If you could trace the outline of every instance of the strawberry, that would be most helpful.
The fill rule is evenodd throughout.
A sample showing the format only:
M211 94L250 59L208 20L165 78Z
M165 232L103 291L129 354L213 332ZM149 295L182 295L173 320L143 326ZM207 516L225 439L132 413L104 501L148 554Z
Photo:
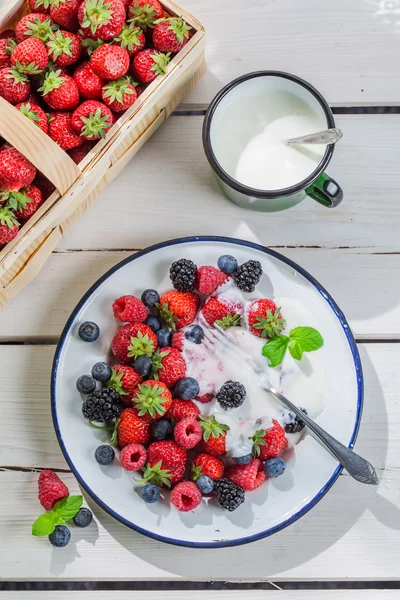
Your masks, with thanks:
M1 32L0 33L0 39L15 39L15 31L12 29L7 29Z
M102 138L105 138L107 131L112 125L114 120L110 109L102 103L95 100L87 100L80 105L72 114L72 126L76 133L80 134L82 138L90 141Z
M80 1L78 0L51 0L50 15L54 22L71 32L76 32L79 27L78 18L77 18Z
M157 338L153 331L147 325L140 323L129 323L119 329L113 338L111 346L112 352L121 362L129 362L141 355L152 356L156 349L158 344Z
M74 148L68 152L69 155L72 159L77 165L84 159L91 150L93 148L93 144L87 141L80 146L81 147Z
M15 47L16 47L16 43L15 39L11 38L2 38L0 41L0 70L11 65L11 54Z
M180 51L189 40L189 30L192 28L186 24L181 17L172 17L159 21L154 28L152 38L154 47L161 52L169 52L176 53Z
M121 32L126 18L125 8L121 0L83 0L80 5L78 11L78 18L82 31L89 37L106 41L111 40Z
M183 331L177 331L172 334L172 338L171 345L174 349L175 348L181 352L183 351L183 346L185 337Z
M153 356L153 370L155 377L170 388L174 386L178 381L186 376L186 363L181 353L177 349L170 347L164 347Z
M175 399L172 403L171 407L169 411L169 416L177 422L187 417L198 418L200 414L200 411L196 404L191 400L185 400Z
M119 79L125 75L129 68L129 54L127 50L117 45L111 45L105 44L96 49L91 56L90 63L92 69L98 76L108 80L115 80Z
M48 14L50 13L50 10L51 0L29 0L29 8L31 13L35 13Z
M159 75L163 75L166 73L167 67L170 61L170 54L164 54L160 53L154 49L150 48L139 52L134 56L131 67L132 72L140 82L146 83L150 83Z
M68 31L59 30L50 37L46 44L46 46L50 59L59 67L63 68L74 63L79 59L81 52L81 43L78 37L74 34Z
M19 151L12 147L7 147L0 150L0 188L4 191L17 191L30 185L35 177L36 173L36 169Z
M131 0L128 11L129 20L145 31L149 28L154 27L156 20L160 19L164 17L164 11L162 6L158 0Z
M150 424L138 416L138 412L132 408L124 409L116 423L116 432L118 445L121 449L128 444L133 443L146 444L150 438Z
M214 397L214 394L212 393L205 393L201 395L200 395L195 398L196 401L202 403L208 403L212 401Z
M126 295L128 296L123 296L115 300L112 306L114 315L114 317L123 322L135 323L139 323L144 321L148 315L148 310L141 300L133 296Z
M143 418L147 421L151 422L164 416L170 408L172 404L172 396L166 385L156 380L148 380L138 385L132 396L134 406L138 412L139 417Z
M0 96L12 104L17 104L24 101L30 93L30 84L28 78L24 75L20 73L13 67L6 67L0 70Z
M285 321L282 317L280 310L272 300L268 299L262 299L251 302L246 312L246 316L249 328L253 335L264 338L272 338L280 334L285 327Z
M273 420L273 426L265 431L266 430L260 430L256 432L253 438L254 443L253 448L253 455L262 460L266 460L269 458L275 457L287 446L288 442L284 430L276 420Z
M137 84L135 87L136 92L138 97L145 91L146 87L145 85Z
M31 185L17 192L0 192L0 201L6 199L8 208L14 211L16 218L21 222L26 222L36 211L41 205L43 201L41 190L36 185Z
M43 85L38 89L43 93L43 98L50 107L57 110L72 110L76 108L79 102L79 92L76 84L73 78L66 74L62 74L61 70L54 71L50 71L46 74Z
M193 459L191 468L192 478L195 482L201 475L207 476L214 480L220 479L223 475L224 471L224 465L223 461L215 456L208 454L204 453L200 453Z
M103 102L112 110L116 112L121 112L127 110L136 100L137 96L135 88L128 77L126 77L110 82L103 87L102 94Z
M15 238L18 233L19 229L19 223L16 219L13 213L6 207L0 205L0 248L4 247L7 244Z
M166 440L152 443L148 448L148 461L146 469L143 476L145 481L150 481L156 484L163 484L169 486L182 480L186 469L187 455L186 451L178 446L174 441Z
M229 280L229 276L218 269L212 266L203 266L198 268L196 276L196 289L201 293L206 295L210 295L214 293L220 286L224 284Z
M73 77L76 83L81 96L86 99L100 99L102 96L102 90L104 83L103 79L94 73L89 62L83 62L78 66L74 72Z
M57 28L57 26L51 18L47 14L31 13L26 15L20 20L16 26L15 31L17 42L21 42L27 38L32 37L36 38L44 42L46 42L50 36Z
M48 57L45 44L41 40L34 38L28 38L18 44L11 53L11 64L16 67L19 72L28 75L33 75L41 72L48 66Z
M56 502L69 496L69 492L67 487L61 480L55 472L48 470L44 470L39 474L38 485L38 496L40 503L45 510L51 510Z
M131 400L135 393L142 378L138 372L131 366L121 364L117 364L112 369L112 374L111 378L106 385L108 387L113 387L121 396L122 402L127 405L132 406Z
M202 498L202 494L197 485L189 481L184 481L177 484L172 491L170 495L170 502L181 512L188 512L193 510L200 505Z
M246 491L252 491L258 488L267 479L262 461L258 459L253 459L247 464L239 464L229 468L225 473L225 477L229 479L241 487Z
M41 191L43 196L43 200L45 200L54 192L56 188L55 187L43 174L38 171L37 170L36 178L35 176L34 184L38 186Z
M225 329L231 326L240 326L241 322L241 316L243 312L243 307L241 304L224 297L225 296L217 296L208 299L201 311L203 316L209 325L214 325L214 323Z
M226 433L229 429L228 425L218 423L213 415L208 417L200 416L200 423L203 429L203 439L201 446L203 451L214 456L223 456L226 452Z
M52 112L49 121L49 135L53 141L54 141L64 150L70 150L81 146L84 142L83 138L72 129L72 115L68 112Z
M157 306L160 312L160 317L168 326L172 330L183 328L191 324L194 320L196 316L199 303L199 297L193 292L181 292L173 290L161 295L160 302Z
M144 34L142 30L133 23L129 24L125 24L123 28L119 34L114 40L114 44L115 43L123 48L128 52L130 57L133 57L137 52L141 50L145 47L146 39Z
M27 101L27 102L17 104L16 107L21 113L35 123L44 133L48 133L48 128L47 115L38 104Z

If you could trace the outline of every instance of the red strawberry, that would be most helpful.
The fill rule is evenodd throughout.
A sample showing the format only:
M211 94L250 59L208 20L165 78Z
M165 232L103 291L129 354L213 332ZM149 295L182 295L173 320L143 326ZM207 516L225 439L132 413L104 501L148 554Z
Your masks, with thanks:
M113 354L122 362L130 362L141 355L151 356L156 350L158 343L157 337L151 329L147 325L140 323L129 323L119 329L113 338L111 346Z
M113 116L109 108L102 103L95 100L87 100L80 105L72 114L72 125L74 130L82 136L82 138L90 141L106 137L107 130L113 125Z
M27 102L17 104L16 107L21 113L35 123L44 133L48 133L48 128L47 115L38 104L31 102L27 101Z
M161 319L167 324L169 328L175 330L176 328L180 329L189 325L193 322L196 316L199 303L199 297L193 292L181 292L173 290L162 295L159 305L160 315Z
M8 192L1 194L0 192L0 198L7 199L7 206L14 211L17 219L21 222L26 222L36 211L41 205L43 201L41 190L36 185L31 185L17 192Z
M72 159L77 165L83 160L92 149L93 148L93 144L87 141L83 143L83 145L77 148L74 148L68 152L69 155Z
M147 458L147 452L144 446L140 444L135 443L131 443L123 448L120 454L120 463L123 469L130 471L137 471L143 468L146 462Z
M202 498L202 494L197 485L189 481L184 481L177 484L172 491L170 495L170 502L181 512L186 512L194 510L201 502Z
M201 293L206 295L210 295L214 293L220 286L224 284L229 280L229 276L218 269L212 266L203 266L198 268L196 276L196 289Z
M200 395L195 398L196 401L202 403L207 403L211 402L214 397L214 394L212 393L207 393Z
M128 296L123 296L114 301L112 306L115 319L116 318L123 322L134 323L139 323L144 321L148 315L148 310L141 300L133 296L126 295Z
M140 82L146 83L150 83L159 75L163 75L166 73L167 67L170 61L170 54L164 54L160 53L154 49L147 49L139 52L134 56L131 67L132 72Z
M30 185L35 177L36 173L36 169L19 151L12 147L6 147L0 151L0 188L4 191L17 191Z
M103 79L94 73L89 62L83 62L78 66L74 72L73 77L76 83L81 96L86 99L100 99L102 95L102 90L104 83Z
M12 38L0 38L0 70L11 65L11 54L16 46L16 41Z
M154 27L156 19L157 20L164 17L164 11L162 6L158 0L131 0L128 12L129 20L134 23L144 30Z
M216 480L222 477L224 472L224 465L223 461L215 456L210 455L205 453L199 453L193 460L191 470L192 474L192 478L196 481L201 475L207 476L214 480Z
M183 351L183 346L185 337L183 331L177 331L179 332L174 332L172 335L172 340L171 345L174 349L175 348L181 352Z
M183 19L179 17L178 18L172 17L161 21L156 24L154 29L152 38L154 47L161 52L170 52L177 53L182 49L189 40L189 31L191 27L187 25Z
M135 88L137 94L137 98L138 97L145 91L146 87L145 85L137 84Z
M57 28L53 20L47 14L31 13L26 15L20 20L16 26L15 31L17 41L21 42L27 38L32 37L36 38L44 42L46 42L50 36Z
M72 110L76 108L79 102L79 92L76 84L73 78L66 74L62 74L61 70L50 71L46 74L43 85L38 89L43 93L43 98L50 107L57 110Z
M169 416L177 422L185 418L189 417L197 419L200 415L200 411L196 404L191 400L187 400L174 399L169 412Z
M98 76L108 80L115 80L119 79L125 75L129 68L129 53L122 46L105 44L95 50L91 56L90 63L92 69Z
M114 44L115 43L123 48L128 52L130 57L133 57L137 52L141 50L145 47L146 39L144 34L142 30L133 23L126 23L123 28L119 34L114 40Z
M268 299L261 299L251 302L246 314L248 325L253 335L264 338L273 338L281 333L285 326L285 321L282 317L280 310L272 300Z
M75 32L77 31L79 26L78 19L78 12L80 1L78 0L51 0L50 15L55 22L62 27L70 31Z
M201 444L203 451L214 456L223 456L226 452L226 433L229 429L228 425L218 423L213 415L208 417L200 416L200 422L203 429L203 440Z
M126 405L132 406L132 398L135 394L142 379L139 373L131 366L120 364L113 366L111 379L107 383L107 387L113 387L121 396L122 402Z
M137 96L135 88L128 77L126 77L110 82L103 87L102 94L103 102L112 110L116 112L121 112L127 110L136 100Z
M121 0L84 0L80 5L78 11L78 18L82 31L89 37L106 41L111 40L121 32L125 21L126 15L125 8Z
M56 502L69 496L69 492L67 487L61 480L55 472L48 470L43 470L40 474L38 480L38 497L41 504L45 510L51 510Z
M144 479L153 483L165 484L169 486L182 480L186 468L187 456L186 451L178 446L174 441L167 440L152 443L148 448L148 461L146 470L144 473Z
M43 200L45 200L54 192L56 188L55 187L43 174L38 171L35 178L34 183L36 185L40 188L41 191L43 196Z
M267 479L262 461L258 459L253 459L247 464L239 464L229 468L225 473L225 477L229 479L241 487L246 491L252 491L258 488Z
M29 8L31 13L35 13L48 14L50 13L50 8L51 0L29 0Z
M241 316L243 312L243 306L239 303L230 300L222 296L217 296L208 299L201 311L203 316L209 325L214 325L214 323L225 329L231 326L240 326L241 322Z
M269 458L275 457L287 446L288 442L284 430L276 420L273 420L273 426L265 431L266 430L261 430L257 431L254 437L253 454L262 460L266 460Z
M64 150L70 150L81 146L84 142L83 138L74 131L72 127L72 115L68 112L52 112L49 121L49 136Z
M14 68L10 67L7 67L0 70L0 96L12 104L17 104L24 101L30 93L30 84L28 78L24 75L20 73Z
M6 207L0 205L0 249L14 239L18 233L19 229L19 223L16 219L13 213Z
M177 349L170 347L164 347L153 356L153 371L155 372L158 379L170 388L174 386L178 381L186 376L186 363L181 353Z
M0 33L0 39L15 39L15 31L12 29L7 29L1 32Z
M50 59L59 67L63 68L74 63L79 59L81 52L81 43L78 37L74 34L68 31L63 31L59 30L47 41L46 46Z
M116 423L117 439L119 448L122 448L131 443L146 444L150 438L150 423L139 417L137 411L132 408L124 409Z
M16 67L19 72L28 75L33 75L41 72L48 66L48 56L45 44L41 40L34 38L28 38L18 44L11 53L11 64Z
M166 385L156 380L148 380L138 385L132 396L134 406L138 412L139 416L150 422L163 417L170 408L172 404L172 396Z

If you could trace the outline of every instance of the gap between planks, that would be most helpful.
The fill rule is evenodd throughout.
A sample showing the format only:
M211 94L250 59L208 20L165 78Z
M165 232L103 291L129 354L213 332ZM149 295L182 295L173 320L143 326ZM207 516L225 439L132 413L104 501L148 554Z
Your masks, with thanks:
M353 115L356 114L369 114L373 115L380 114L400 114L400 106L380 105L373 106L373 105L359 105L355 106L332 106L330 107L333 113L342 115L349 114ZM173 111L172 115L177 116L204 116L207 110L209 105L205 103L203 104L187 104L183 103Z

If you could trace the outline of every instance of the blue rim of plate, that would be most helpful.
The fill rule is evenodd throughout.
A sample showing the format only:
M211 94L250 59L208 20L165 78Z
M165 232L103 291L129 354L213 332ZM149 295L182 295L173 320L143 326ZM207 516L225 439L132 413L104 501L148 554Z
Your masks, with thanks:
M80 485L99 506L111 516L128 527L155 540L179 546L198 548L217 548L241 545L260 540L284 529L302 517L317 504L333 485L342 471L340 463L330 478L315 496L301 509L285 521L262 532L243 538L214 542L193 542L171 538L153 533L127 520L112 509L97 496L81 477L66 449L59 427L56 408L56 381L60 355L67 337L78 313L95 290L115 272L127 264L156 250L170 246L194 242L209 242L226 243L249 247L267 254L285 263L298 272L313 285L328 303L339 321L347 338L353 358L357 383L357 407L355 424L348 447L353 448L359 429L362 415L364 390L362 366L357 346L346 319L343 313L331 296L320 283L299 265L279 253L259 244L239 239L219 236L191 236L167 241L150 246L128 257L113 267L97 280L85 294L72 312L64 328L57 346L52 367L51 380L51 408L53 423L57 438L65 459Z

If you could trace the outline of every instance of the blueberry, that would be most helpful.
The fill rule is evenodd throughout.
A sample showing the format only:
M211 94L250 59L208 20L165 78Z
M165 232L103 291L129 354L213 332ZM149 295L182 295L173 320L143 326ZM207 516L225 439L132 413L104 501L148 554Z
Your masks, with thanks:
M173 428L169 421L165 420L166 419L162 419L156 421L152 424L151 429L152 436L155 440L160 441L172 436Z
M161 329L161 324L160 320L156 317L152 315L148 315L148 316L145 320L145 324L152 329L153 332L156 333Z
M203 340L205 335L202 327L198 325L194 325L190 327L185 331L185 338L190 341L196 344L200 344Z
M91 342L95 341L99 337L100 331L98 326L94 323L89 321L81 324L79 328L78 333L80 339L86 342Z
M238 457L232 457L233 460L238 464L249 464L252 459L252 455L251 453L246 455Z
M87 375L81 375L83 376L79 377L76 383L77 390L82 394L88 395L95 391L96 387L96 383L95 379L91 376Z
M160 300L160 297L157 291L153 289L147 289L142 293L141 298L142 302L149 308L153 308Z
M93 515L91 511L87 508L81 508L78 512L73 519L73 523L77 526L82 528L86 527L90 525L93 519Z
M162 347L170 346L172 338L172 336L171 332L167 329L159 329L156 334L158 341L159 345L162 349Z
M196 483L202 494L210 494L214 487L214 483L212 479L210 477L203 475L201 475L196 482Z
M199 393L200 389L197 380L191 377L187 377L182 379L176 384L175 389L175 397L185 400L194 399Z
M96 449L95 454L95 458L98 464L103 465L109 465L113 461L115 456L115 452L113 448L109 445L101 445Z
M98 381L100 382L104 382L108 381L111 377L112 371L111 367L105 362L98 362L93 366L92 371L92 377Z
M281 458L272 458L265 461L264 468L266 475L272 478L275 478L283 474L286 468L286 462Z
M141 375L145 377L150 373L153 364L151 358L145 355L141 355L133 362L133 366L137 372Z
M151 484L147 484L141 491L141 496L143 500L147 503L154 503L158 501L160 496L160 489L156 486Z
M238 264L237 260L232 256L230 255L224 255L218 258L217 264L218 268L223 272L227 274L231 274L237 270Z
M62 547L66 546L69 542L71 537L71 533L69 529L64 525L57 525L52 533L48 536L50 543L54 546L58 547Z

